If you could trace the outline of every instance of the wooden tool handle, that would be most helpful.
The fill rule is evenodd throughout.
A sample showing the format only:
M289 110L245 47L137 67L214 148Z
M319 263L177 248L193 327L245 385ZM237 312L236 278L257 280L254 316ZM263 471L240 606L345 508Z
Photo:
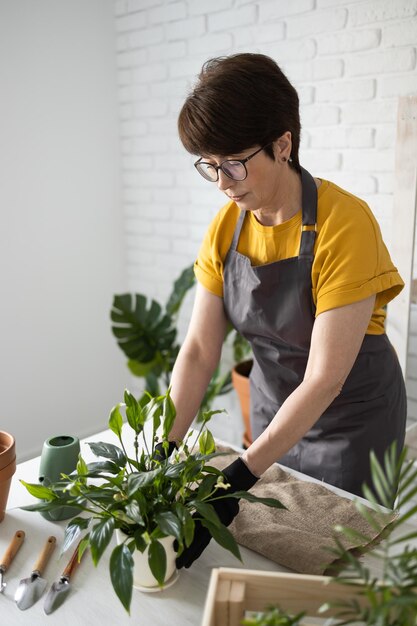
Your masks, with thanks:
M81 543L81 541L80 541L71 557L62 574L62 576L67 578L69 580L77 568L79 564L78 555L78 550Z
M18 530L15 534L4 555L0 564L4 572L7 570L21 546L24 540L25 536L25 532L22 530Z
M56 536L50 536L47 541L34 567L34 571L39 571L40 575L48 562L52 553L55 548L56 542Z

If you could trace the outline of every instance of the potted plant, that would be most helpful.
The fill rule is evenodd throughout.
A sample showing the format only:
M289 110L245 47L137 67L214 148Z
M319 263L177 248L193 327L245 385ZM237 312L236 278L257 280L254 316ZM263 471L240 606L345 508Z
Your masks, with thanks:
M133 375L144 378L146 391L153 395L158 395L169 387L171 373L180 348L177 336L177 320L180 309L186 295L196 282L192 265L183 270L174 283L172 291L165 306L154 300L148 301L145 295L138 293L127 293L114 296L111 313L112 331L120 348L128 358L127 366ZM219 366L214 373L202 402L197 421L201 420L204 412L210 410L214 397L228 393L231 389L231 376L229 372L221 374Z
M122 532L122 540L112 551L110 559L110 576L116 593L125 608L129 612L134 578L134 556L146 552L146 561L156 585L163 586L171 572L167 571L167 551L175 549L171 564L193 540L196 519L200 520L213 536L214 540L240 558L239 548L228 529L221 523L212 505L216 500L226 497L241 498L279 508L284 508L280 501L270 498L259 498L248 492L225 493L226 486L223 473L210 465L210 460L216 455L214 440L206 425L212 414L220 411L205 412L198 434L189 433L178 449L164 459L157 451L156 444L160 432L162 448L168 456L170 449L168 436L175 418L175 409L168 390L165 395L138 400L126 389L123 402L111 410L108 426L120 441L120 447L110 443L102 442L89 444L93 453L104 460L87 464L80 455L76 472L46 487L22 482L30 493L43 501L23 508L34 511L52 511L63 506L75 507L84 514L71 520L66 528L63 550L67 549L81 532L86 532L79 549L80 555L89 546L94 564L98 564L115 531ZM127 452L125 427L132 442L132 450ZM125 424L122 411L127 414ZM166 537L170 546L164 545Z

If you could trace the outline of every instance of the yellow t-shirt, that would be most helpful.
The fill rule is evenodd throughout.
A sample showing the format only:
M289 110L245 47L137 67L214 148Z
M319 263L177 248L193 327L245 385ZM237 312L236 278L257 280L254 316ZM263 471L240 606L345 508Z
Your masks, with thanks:
M312 296L316 309L316 316L324 311L356 302L376 294L375 307L366 334L384 334L385 311L382 307L399 294L404 285L383 241L378 223L366 203L332 183L323 179L318 192L317 230L312 271ZM251 211L245 219L236 250L249 258L253 266L262 265L284 259L299 256L302 218L301 211L284 223L274 226L262 226ZM197 280L212 293L223 297L223 275L224 263L241 209L233 202L229 202L221 209L212 222L203 241L194 267Z

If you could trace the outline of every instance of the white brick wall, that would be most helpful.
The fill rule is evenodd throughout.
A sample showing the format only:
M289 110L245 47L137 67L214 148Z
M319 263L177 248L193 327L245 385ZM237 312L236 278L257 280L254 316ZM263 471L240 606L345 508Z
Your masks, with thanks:
M115 0L116 42L124 177L124 196L126 220L127 270L130 288L164 300L178 271L195 259L202 234L212 217L224 202L222 195L194 172L193 158L185 153L177 137L176 124L178 112L204 61L209 57L242 51L261 52L272 55L300 92L302 124L301 162L312 169L315 175L327 177L371 202L389 247L390 243L397 97L417 92L417 0L230 0Z

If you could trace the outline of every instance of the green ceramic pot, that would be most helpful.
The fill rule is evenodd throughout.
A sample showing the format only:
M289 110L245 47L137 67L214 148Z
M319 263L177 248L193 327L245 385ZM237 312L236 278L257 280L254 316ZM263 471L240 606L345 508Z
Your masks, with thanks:
M50 438L45 441L43 445L39 470L39 482L45 486L49 486L51 483L59 480L62 473L69 475L76 469L78 458L80 451L80 443L78 437L67 435L59 435ZM71 507L62 507L58 510L41 512L41 514L44 518L52 521L56 521L71 518L79 512L78 509Z

